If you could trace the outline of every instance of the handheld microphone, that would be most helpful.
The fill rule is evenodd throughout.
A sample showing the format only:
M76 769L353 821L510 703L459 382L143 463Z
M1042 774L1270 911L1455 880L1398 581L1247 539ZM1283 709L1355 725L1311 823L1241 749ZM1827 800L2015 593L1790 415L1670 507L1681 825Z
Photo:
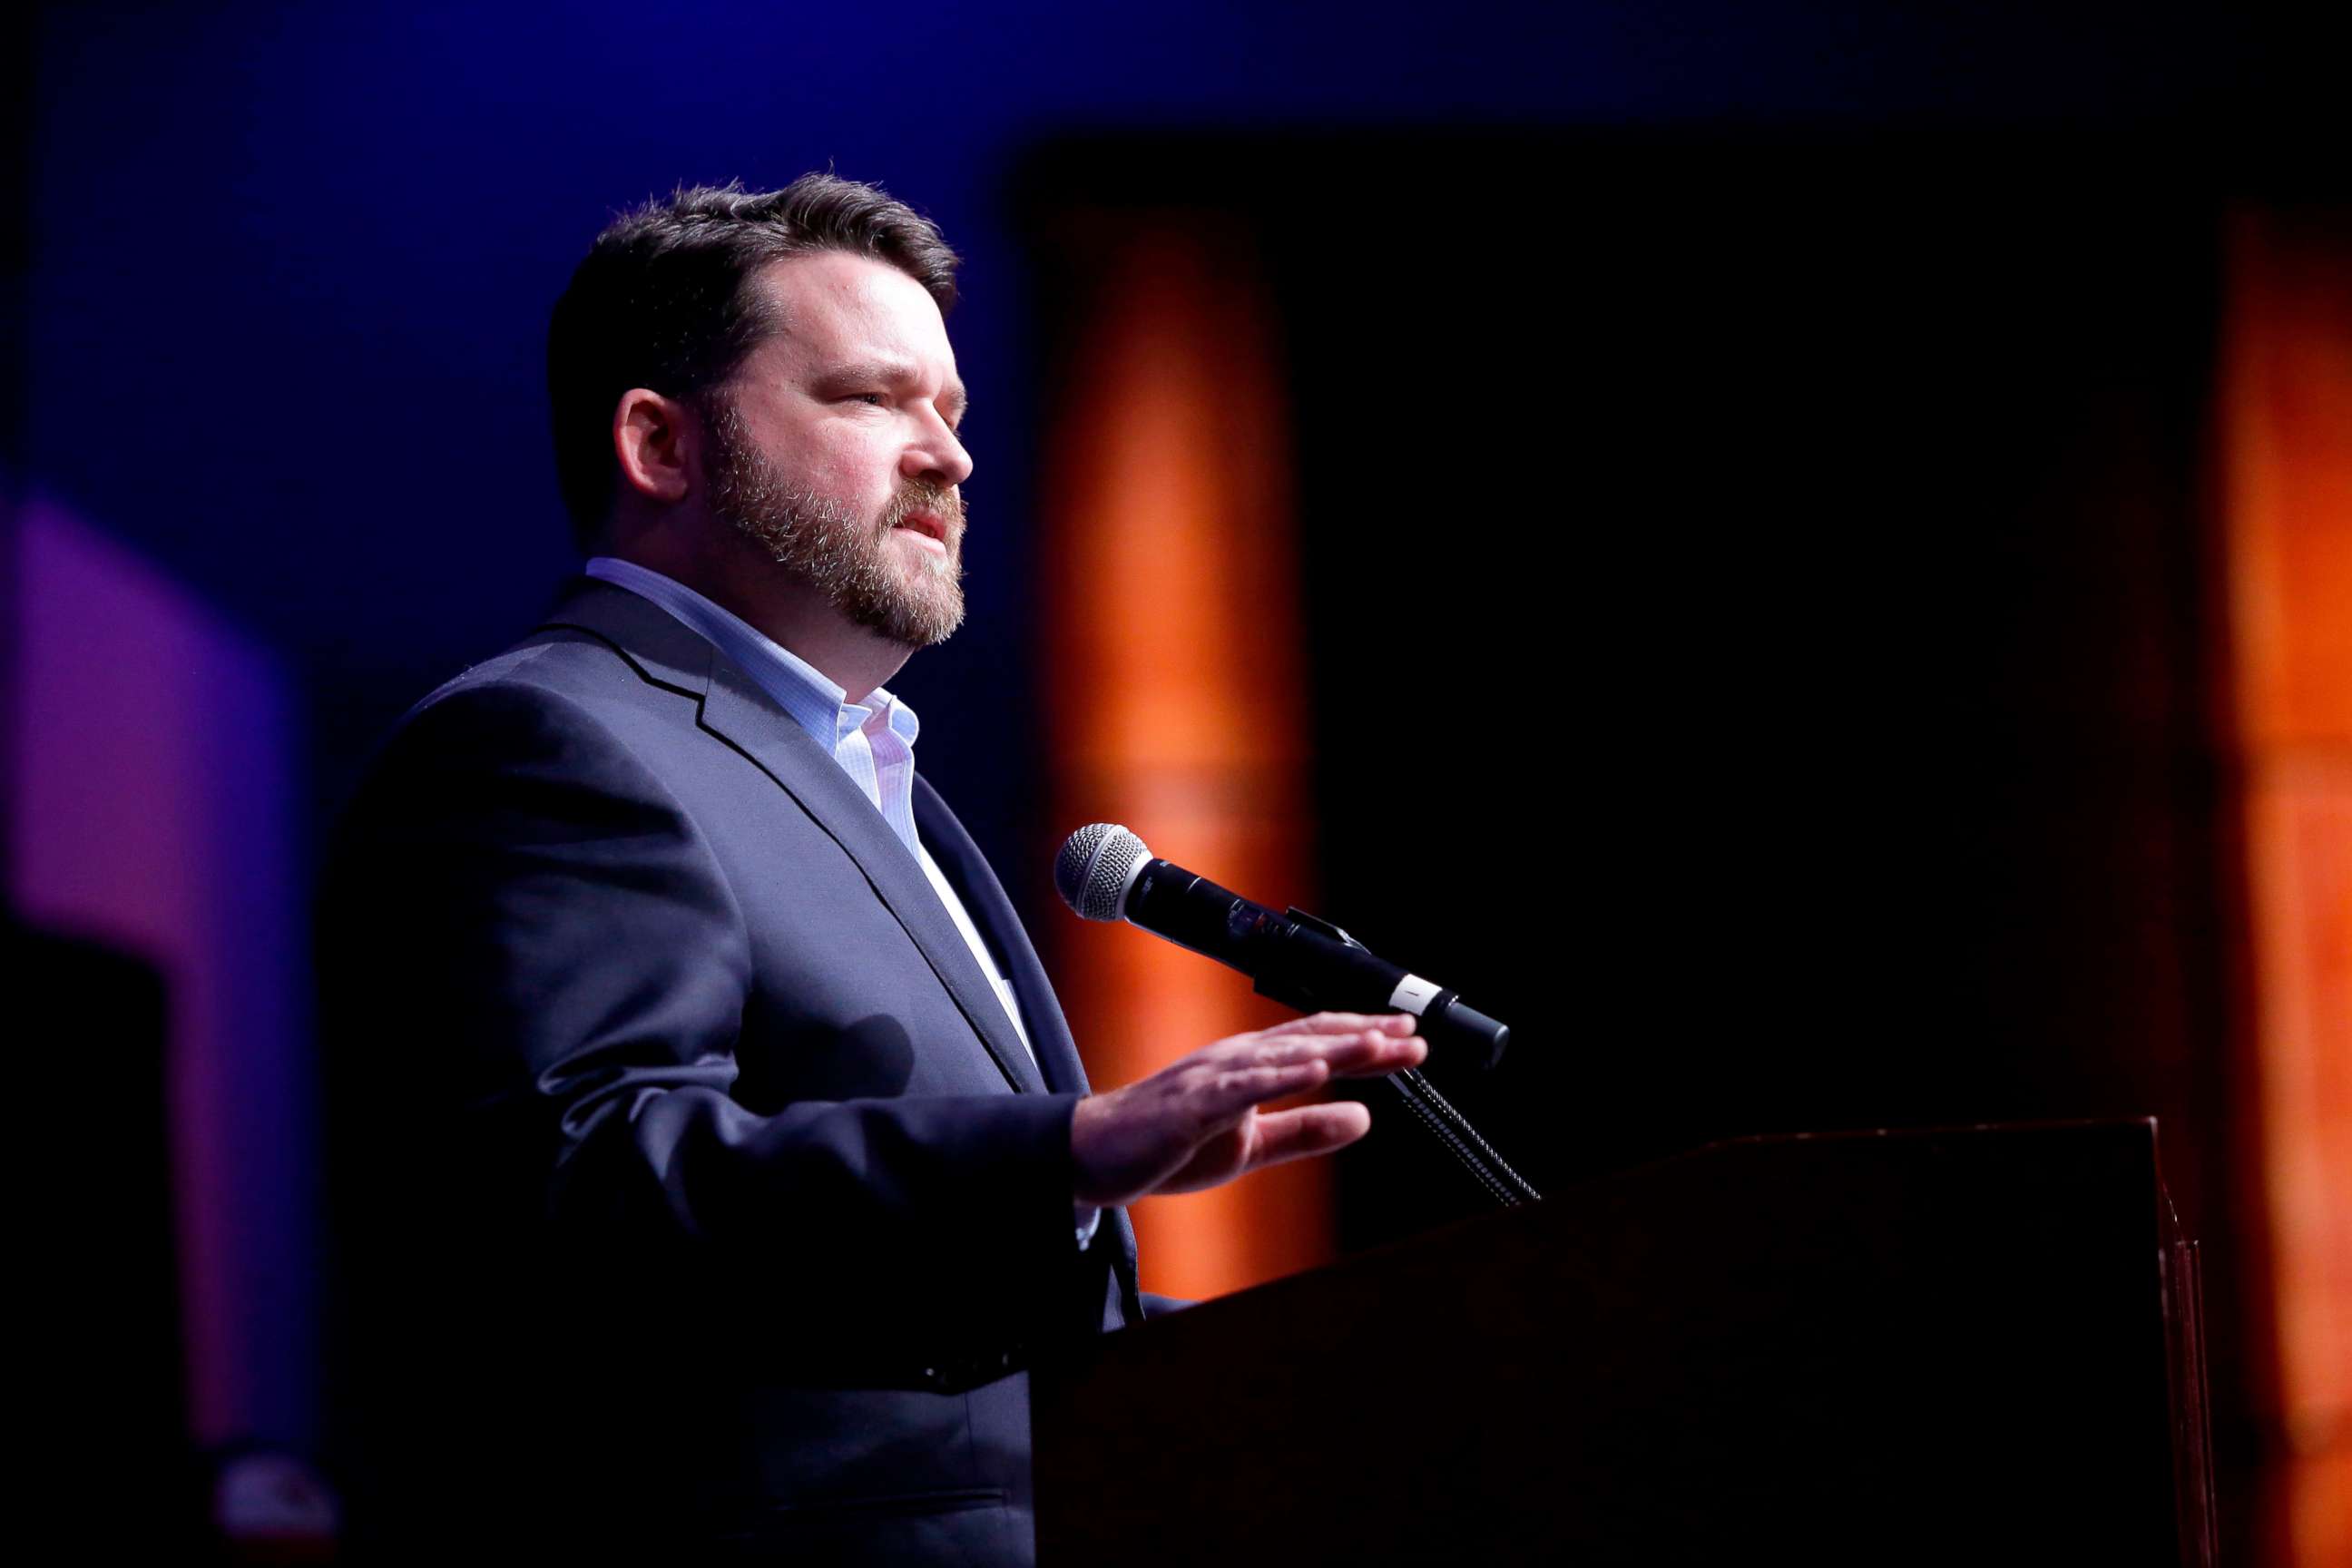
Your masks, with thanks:
M1462 1004L1456 993L1377 958L1345 931L1293 908L1280 914L1151 854L1138 836L1120 825L1093 824L1072 833L1056 857L1055 889L1076 914L1090 921L1125 921L1250 975L1258 993L1302 1011L1403 1012L1416 1016L1433 1050L1445 1048L1485 1069L1494 1067L1509 1042L1507 1026Z

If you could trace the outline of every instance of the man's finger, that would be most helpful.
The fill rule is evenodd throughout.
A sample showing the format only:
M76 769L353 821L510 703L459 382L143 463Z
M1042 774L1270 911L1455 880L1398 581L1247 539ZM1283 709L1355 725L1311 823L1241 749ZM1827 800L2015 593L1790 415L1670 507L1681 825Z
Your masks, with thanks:
M1318 1059L1326 1062L1336 1076L1378 1076L1418 1065L1426 1056L1426 1045L1416 1037L1398 1037L1385 1031L1334 1035L1302 1035L1276 1039L1257 1038L1239 1047L1219 1064L1226 1067L1288 1065Z
M1419 1066L1427 1057L1427 1042L1415 1035L1399 1038L1384 1033L1360 1037L1354 1041L1337 1045L1322 1054L1336 1076L1359 1077L1380 1076Z
M1368 1015L1353 1013L1324 1012L1285 1022L1260 1032L1263 1036L1278 1037L1303 1035L1343 1035L1375 1031L1400 1036L1412 1033L1416 1020L1407 1014Z
M1396 1039L1387 1033L1357 1032L1333 1035L1301 1035L1272 1039L1259 1038L1248 1047L1244 1058L1252 1066L1297 1062L1318 1058L1331 1061L1363 1059Z
M1309 1090L1323 1084L1331 1070L1321 1058L1313 1058L1302 1062L1228 1068L1212 1076L1192 1107L1199 1125L1206 1128L1238 1118L1250 1108L1263 1102Z
M1328 1153L1364 1137L1371 1123L1369 1109L1353 1101L1339 1101L1259 1114L1255 1123L1255 1139L1249 1163L1251 1170L1286 1161Z

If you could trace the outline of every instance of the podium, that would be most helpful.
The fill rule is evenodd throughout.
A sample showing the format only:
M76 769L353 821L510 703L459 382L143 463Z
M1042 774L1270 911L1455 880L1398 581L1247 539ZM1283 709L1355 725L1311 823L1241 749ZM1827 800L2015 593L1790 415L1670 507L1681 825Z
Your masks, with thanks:
M2211 1493L2194 1244L2181 1236L2158 1180L2153 1121L1743 1139L1722 1143L1107 1335L1034 1369L1032 1385L1039 1559L1043 1566L1412 1562L1455 1563L1738 1562L1766 1552L1803 1562L2210 1563Z

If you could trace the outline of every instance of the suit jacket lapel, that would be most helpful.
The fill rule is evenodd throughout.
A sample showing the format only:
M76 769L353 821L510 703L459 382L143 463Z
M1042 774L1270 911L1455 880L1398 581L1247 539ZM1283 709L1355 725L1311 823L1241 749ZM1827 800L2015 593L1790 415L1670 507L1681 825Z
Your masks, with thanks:
M699 724L761 768L842 847L921 952L1013 1088L1033 1093L1045 1087L990 984L918 862L839 765L749 678L709 644L656 605L627 591L592 581L563 603L547 626L582 630L614 645L648 679L700 700Z
M1003 963L1049 1088L1057 1092L1087 1093L1090 1088L1068 1025L1024 926L990 865L945 803L919 773L914 787L915 814L920 836L965 902L966 909ZM1136 1290L1136 1238L1125 1209L1114 1207L1104 1215L1121 1265L1119 1275L1125 1314L1131 1322L1143 1315Z
M995 874L965 829L926 780L919 774L914 786L915 815L919 835L964 901L968 912L1005 966L1047 1087L1055 1092L1087 1093L1089 1085L1066 1019L1024 926Z

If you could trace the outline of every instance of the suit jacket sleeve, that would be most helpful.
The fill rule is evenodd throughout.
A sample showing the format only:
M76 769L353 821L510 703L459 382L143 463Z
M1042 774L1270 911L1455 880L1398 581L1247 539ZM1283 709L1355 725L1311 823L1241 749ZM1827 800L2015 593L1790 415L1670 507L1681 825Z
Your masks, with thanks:
M648 765L577 701L523 683L462 686L429 701L397 734L348 817L322 930L340 1020L333 1075L372 1104L360 1160L421 1224L464 1227L482 1249L552 1247L562 1268L639 1283L672 1304L685 1278L781 1320L826 1325L836 1345L932 1335L951 1318L959 1342L1024 1337L1071 1267L1070 1095L992 1094L801 1102L756 1115L731 1095L752 963L741 912L704 835ZM1015 1282L944 1314L936 1309L940 1280Z

